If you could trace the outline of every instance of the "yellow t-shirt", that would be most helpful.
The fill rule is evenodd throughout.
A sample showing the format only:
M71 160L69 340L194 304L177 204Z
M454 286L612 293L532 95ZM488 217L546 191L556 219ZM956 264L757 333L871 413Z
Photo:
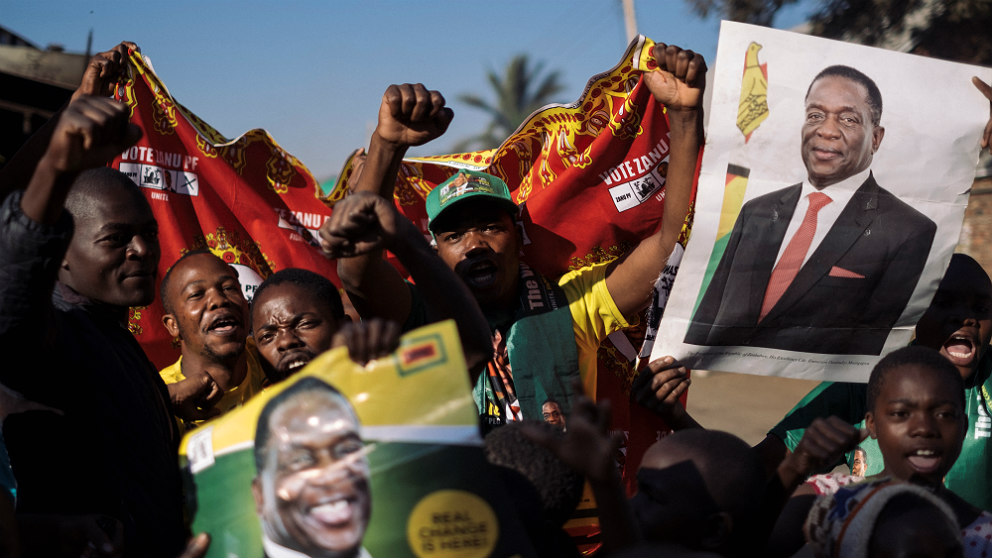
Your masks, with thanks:
M233 409L241 406L252 397L263 390L266 380L266 376L262 368L255 343L252 338L248 338L246 346L247 364L248 373L241 384L227 391L214 407L220 410L222 415ZM175 363L164 368L159 371L161 377L167 385L179 382L186 379L181 370L181 364L182 356ZM205 422L203 420L187 421L177 416L176 418L185 433Z
M584 391L591 399L596 400L597 366L597 351L603 340L613 332L631 326L617 307L607 288L605 281L606 270L610 262L585 267L567 273L559 279L558 284L565 294L568 301L573 324L573 330L577 351L579 369Z

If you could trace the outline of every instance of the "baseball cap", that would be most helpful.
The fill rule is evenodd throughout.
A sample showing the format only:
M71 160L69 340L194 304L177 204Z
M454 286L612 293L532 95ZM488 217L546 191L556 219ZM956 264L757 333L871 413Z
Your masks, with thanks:
M450 208L465 200L484 197L492 199L494 203L502 205L512 216L516 217L519 211L518 207L512 200L508 187L503 180L495 176L485 173L463 169L433 189L428 195L426 202L426 209L428 217L428 228L433 232L433 224L440 215Z

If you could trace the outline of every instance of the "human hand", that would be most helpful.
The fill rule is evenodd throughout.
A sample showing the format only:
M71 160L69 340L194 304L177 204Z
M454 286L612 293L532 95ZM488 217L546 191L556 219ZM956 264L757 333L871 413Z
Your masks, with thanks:
M992 153L992 86L984 82L976 76L973 75L972 82L975 86L990 102L990 114L989 119L984 129L981 141L981 148L984 149L988 148L991 155Z
M439 92L426 89L423 84L412 84L390 85L383 95L378 117L378 123L375 134L386 142L403 146L415 146L424 144L440 136L445 132L453 117L453 111L445 105L445 99Z
M107 97L113 95L115 84L129 78L128 71L128 62L129 51L140 52L140 48L133 42L123 41L112 49L95 55L87 63L80 85L72 95L72 101L84 95Z
M190 377L178 382L166 385L176 415L186 421L206 420L220 415L220 411L213 406L223 397L223 392L209 374L204 373L203 375Z
M141 129L128 121L128 113L126 107L113 99L93 96L83 96L72 101L60 114L42 162L58 172L76 172L104 165L114 157L135 143L142 135Z
M342 346L348 347L349 355L354 362L363 365L371 361L391 354L396 351L399 344L400 326L396 321L374 318L361 322L351 322L342 327L333 337L331 347L334 348Z
M830 416L825 419L817 418L809 426L793 452L787 456L779 466L780 477L794 484L800 482L811 474L833 466L845 452L850 451L867 436L866 431L854 427L836 416Z
M401 226L413 226L405 218L400 215L389 201L372 192L353 192L346 198L335 205L331 217L321 227L318 233L322 250L329 257L335 258L359 256L376 250L391 248Z
M656 70L644 73L643 77L648 88L656 100L666 106L667 110L682 111L698 110L701 106L707 68L702 56L690 50L684 50L679 47L656 42L653 53L658 66Z
M595 403L587 397L580 395L574 399L570 414L567 421L568 427L566 432L562 435L551 429L540 428L539 425L525 424L521 427L523 434L536 443L548 448L572 469L588 478L591 483L606 483L614 480L617 473L615 455L623 440L622 435L609 433L610 415L610 405L608 401Z
M650 362L647 366L634 380L631 392L637 402L646 408L656 413L670 423L675 422L685 414L685 409L679 399L692 383L689 376L690 370L670 355Z
M200 533L190 538L185 548L178 558L203 558L208 550L211 540L209 534L205 533Z

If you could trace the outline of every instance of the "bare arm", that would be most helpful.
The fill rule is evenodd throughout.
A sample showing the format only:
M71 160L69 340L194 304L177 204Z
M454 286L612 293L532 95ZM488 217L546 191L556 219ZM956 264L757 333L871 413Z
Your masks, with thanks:
M415 225L397 211L391 201L369 192L356 192L338 204L330 219L322 230L325 250L340 261L387 249L391 250L410 272L427 304L430 321L454 318L456 322L473 385L487 361L492 357L492 343L487 321L466 285L445 264L430 246ZM401 281L398 287L409 297L408 289ZM385 266L392 267L380 259Z
M430 91L420 84L390 85L383 96L376 129L372 136L363 168L353 192L371 192L391 202L398 170L408 147L427 143L444 133L453 116L451 109L444 106L446 100L436 91ZM382 249L377 249L338 261L338 274L356 309L363 318L374 317L405 323L411 311L411 298L407 286L397 271L382 258ZM320 233L323 244L329 238L326 223Z
M835 415L825 419L817 418L807 429L794 452L787 454L767 486L762 511L761 528L770 533L767 550L774 556L791 556L803 545L802 525L815 497L815 492L803 482L812 474L836 462L842 454L853 449L864 437L863 433Z
M670 161L666 181L666 193L661 227L655 234L643 240L631 253L616 263L607 273L606 284L619 310L627 317L633 316L650 302L655 281L663 269L677 241L689 207L697 157L702 139L702 94L705 83L706 66L701 56L692 52L660 43L655 46L654 54L659 66L656 71L645 73L643 77L655 98L667 107L670 127Z
M47 224L55 223L62 212L69 187L78 173L85 169L101 166L141 138L141 129L129 123L126 107L110 98L83 96L71 102L61 113L46 150L39 161L21 201L21 208L25 215L35 221Z
M689 375L690 371L670 355L650 362L636 377L632 386L631 392L637 402L662 417L668 426L675 430L703 428L688 412L678 399L688 388L691 382Z

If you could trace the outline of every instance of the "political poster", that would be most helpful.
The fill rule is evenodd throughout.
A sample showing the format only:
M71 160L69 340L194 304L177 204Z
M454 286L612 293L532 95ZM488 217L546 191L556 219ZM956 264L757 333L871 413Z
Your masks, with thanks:
M671 355L696 368L841 381L864 381L880 356L910 341L915 324L927 307L957 242L978 156L980 135L988 116L988 102L970 82L974 74L988 81L992 70L759 27L724 21L719 42L706 148L701 169L693 230L652 355Z
M180 452L190 485L192 530L212 535L208 556L301 556L482 557L494 555L533 555L500 482L484 459L466 367L453 320L420 328L405 334L396 353L363 366L350 361L346 347L331 350L316 358L299 373L257 395L244 406L191 432L183 439Z

